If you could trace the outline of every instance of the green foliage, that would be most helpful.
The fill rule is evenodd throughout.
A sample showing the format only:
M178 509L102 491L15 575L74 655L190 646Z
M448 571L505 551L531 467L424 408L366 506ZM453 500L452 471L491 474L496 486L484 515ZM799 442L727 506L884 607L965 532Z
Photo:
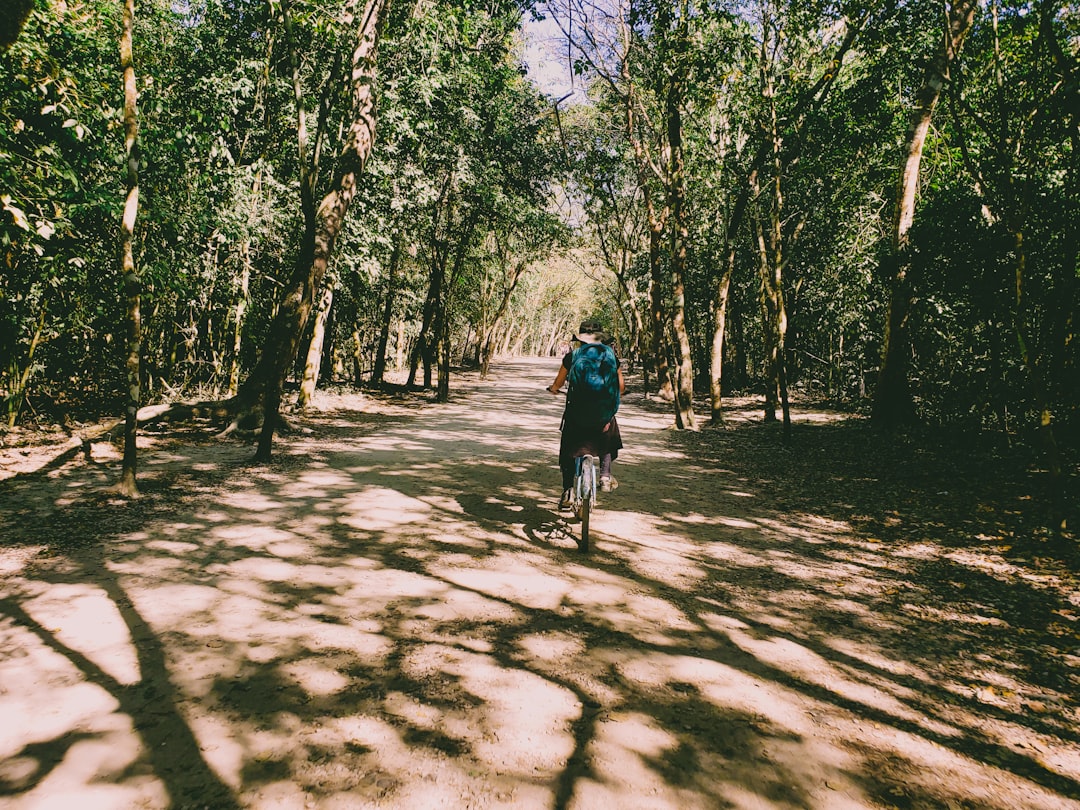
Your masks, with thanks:
M889 294L877 272L888 243L898 163L915 91L940 34L940 6L925 0L902 4L669 2L633 0L626 17L591 15L597 48L581 47L574 56L587 103L554 105L524 75L518 33L523 14L563 14L580 3L454 2L396 3L381 42L376 144L330 270L338 284L332 343L347 357L356 333L362 370L371 368L387 295L393 298L390 353L409 353L421 335L434 269L446 270L438 302L457 361L473 362L489 332L497 345L546 352L581 316L595 316L626 337L648 310L649 270L643 191L663 210L667 200L664 104L678 79L689 235L686 313L696 368L708 368L715 295L730 246L736 256L728 314L725 386L760 389L765 380L757 238L747 223L728 231L752 168L764 188L779 164L758 158L774 106L780 134L790 379L796 389L858 405L873 391ZM143 163L137 259L144 282L144 360L151 399L222 393L234 362L249 371L257 359L282 283L297 260L303 234L294 60L309 131L308 158L316 201L330 184L339 133L351 114L345 74L354 33L343 25L341 0L291 2L291 40L278 3L214 0L175 4L155 0L138 8L135 50ZM1073 9L1015 4L982 9L935 115L923 162L913 244L912 383L926 421L1015 434L1030 420L1032 384L1017 346L1020 329L1055 416L1080 446L1080 342L1075 336L1080 287L1080 161L1076 145L1079 18ZM117 4L97 0L70 0L65 7L39 5L0 66L0 385L9 412L24 417L116 411L123 398L119 330L122 308L114 245L123 192ZM632 85L633 133L653 161L643 169L626 130L628 80ZM859 34L839 65L832 61L841 38L857 23ZM1023 296L1016 298L1017 235L1024 244ZM750 198L749 214L767 215L764 198ZM233 343L242 308L239 354ZM397 250L398 276L388 277Z
M627 5L631 48L625 70L617 54L578 38L580 74L590 81L590 106L569 146L577 189L598 242L628 247L632 256L624 263L637 287L637 307L645 307L645 235L626 226L641 215L641 180L624 130L626 102L618 84L628 76L639 92L634 105L638 137L651 148L664 145L660 122L665 88L676 71L684 70L689 84L682 112L691 247L687 278L687 315L698 369L707 365L712 326L712 302L730 237L736 260L729 302L727 363L738 373L724 378L756 387L764 375L756 238L749 226L730 234L729 220L753 166L761 189L773 180L772 158L754 165L774 105L781 134L789 379L799 388L857 403L873 391L889 293L876 273L887 250L901 143L928 58L940 40L940 7L928 2L897 4L771 3L750 7L644 0ZM1080 221L1080 160L1075 153L1077 57L1075 12L1022 4L1000 8L996 35L989 6L980 13L940 107L925 152L913 243L913 382L922 416L929 422L1013 433L1031 421L1032 385L1044 385L1061 422L1078 424L1075 323ZM588 20L595 43L619 41L616 17ZM1015 242L1021 228L1025 249L1023 298L1017 304ZM1016 329L1022 328L1035 363L1034 383L1022 368ZM831 61L842 36L857 22L860 31L840 64ZM581 3L548 4L564 16ZM986 220L986 206L997 209L996 222Z
M409 245L408 287L399 316L408 322L408 335L418 337L431 266L464 250L462 269L443 292L442 306L448 306L452 333L458 343L482 333L503 289L492 280L503 277L511 265L545 255L561 237L558 220L546 211L556 158L552 118L543 98L522 75L511 46L521 15L511 6L497 14L469 6L450 5L442 13L411 17L387 33L380 70L380 142L365 180L366 193L358 203L357 219L369 239L380 243L381 262L385 265L395 236Z
M108 376L109 360L96 360L91 368L81 365L87 347L98 347L105 322L120 311L99 294L112 254L110 244L121 197L121 186L109 187L110 180L121 177L110 139L116 135L115 102L119 81L114 34L119 7L105 2L70 3L63 17L35 10L19 40L0 57L0 84L7 89L0 100L0 182L3 216L0 220L0 246L4 268L0 278L2 364L0 382L10 413L23 409L22 375L42 392L31 401L31 407L45 409L56 403L61 409L80 402L86 390L75 369ZM77 63L69 58L72 53L81 54Z

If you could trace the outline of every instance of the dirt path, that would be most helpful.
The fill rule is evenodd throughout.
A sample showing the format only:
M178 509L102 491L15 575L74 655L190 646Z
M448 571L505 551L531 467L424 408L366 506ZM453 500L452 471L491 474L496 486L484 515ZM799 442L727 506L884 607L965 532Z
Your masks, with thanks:
M557 510L556 430L561 403L543 393L553 363L534 361L500 367L498 385L466 376L448 405L385 402L364 412L332 410L306 421L310 431L281 442L272 466L250 466L251 448L220 441L164 444L143 452L144 499L134 505L113 504L102 488L115 471L82 461L50 474L10 479L0 491L0 770L0 808L577 808L817 808L1080 809L1080 717L1069 666L1080 662L1076 639L1057 646L1073 658L1051 658L1021 616L1080 605L1080 597L1057 581L1035 580L991 554L974 561L928 540L870 537L845 501L844 481L826 509L794 508L770 480L740 471L722 431L687 437L664 429L670 420L629 397L620 418L627 449L615 468L621 484L594 515L594 550L583 556ZM1007 599L1027 600L1010 614Z

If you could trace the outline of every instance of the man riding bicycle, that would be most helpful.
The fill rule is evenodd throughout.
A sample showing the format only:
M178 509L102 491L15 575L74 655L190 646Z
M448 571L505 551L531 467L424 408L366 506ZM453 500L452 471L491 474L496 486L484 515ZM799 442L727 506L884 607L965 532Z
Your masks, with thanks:
M623 445L615 413L625 386L621 365L608 344L610 340L598 322L587 320L582 323L573 338L580 345L564 355L556 379L547 390L556 395L566 381L570 381L561 427L559 458L563 491L559 506L560 510L571 509L571 492L575 476L576 458L590 453L600 459L600 487L602 491L611 491L619 485L611 473L611 466Z

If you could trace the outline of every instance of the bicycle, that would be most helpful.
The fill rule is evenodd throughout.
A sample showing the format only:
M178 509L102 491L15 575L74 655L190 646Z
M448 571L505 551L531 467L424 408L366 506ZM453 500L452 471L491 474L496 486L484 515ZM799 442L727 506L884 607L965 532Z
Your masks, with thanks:
M597 500L598 486L598 458L588 453L575 457L575 472L574 479L570 492L570 504L572 512L581 522L581 534L578 543L579 550L587 552L589 548L589 530L591 511ZM556 393L550 388L546 388L551 393Z
M574 482L571 492L571 504L573 512L579 519L581 523L581 529L580 540L578 544L580 550L587 552L589 548L589 530L591 511L597 500L598 485L596 460L591 454L586 454L575 459L575 475Z

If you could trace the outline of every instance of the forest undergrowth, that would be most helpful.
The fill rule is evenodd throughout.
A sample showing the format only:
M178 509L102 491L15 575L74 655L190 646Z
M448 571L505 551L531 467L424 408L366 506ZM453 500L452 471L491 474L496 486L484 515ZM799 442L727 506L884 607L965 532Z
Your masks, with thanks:
M889 543L921 537L947 548L1000 556L1037 573L1080 574L1080 475L1074 462L1066 476L1068 529L1059 537L1050 532L1046 473L1027 447L941 429L919 428L887 435L873 428L867 418L824 401L794 400L796 410L827 416L796 427L791 444L783 447L780 424L763 422L760 397L729 396L724 425L707 424L701 431L672 432L673 441L692 455L721 464L772 492L775 508L824 513L849 522L876 542ZM115 419L96 422L32 423L0 433L0 500L8 490L5 481L15 477L40 481L44 490L61 475L80 437L98 434ZM359 390L351 386L333 386L321 393L322 401L362 411L369 418L419 407L431 401L431 393L389 384L379 389ZM151 449L175 443L220 443L219 426L206 419L175 424L157 423L142 431L143 440ZM120 456L119 439L79 449L104 483ZM143 503L130 504L128 511L137 516L171 487L157 476L143 482ZM63 537L43 524L21 527L12 541L34 543L47 536L62 544ZM670 410L670 404L657 397L634 397L636 406L660 415ZM105 488L79 507L92 509L120 502ZM300 432L311 432L302 417L293 416Z

